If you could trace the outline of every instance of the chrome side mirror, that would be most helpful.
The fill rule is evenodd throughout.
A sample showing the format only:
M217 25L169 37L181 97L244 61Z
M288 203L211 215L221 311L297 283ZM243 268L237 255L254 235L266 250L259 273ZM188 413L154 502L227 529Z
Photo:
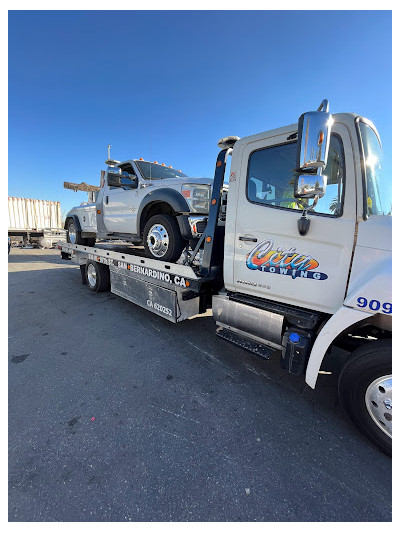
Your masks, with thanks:
M108 186L117 187L121 187L121 172L119 169L119 172L117 171L114 172L108 171L107 176L107 184Z
M320 198L325 195L327 182L327 177L321 174L302 174L297 176L297 181L295 185L294 197L299 198L313 198L317 197Z
M311 221L307 217L307 212L315 208L319 199L326 193L327 177L321 174L327 165L328 159L331 130L333 122L333 118L329 111L329 103L324 99L316 112L307 112L300 116L298 124L298 143L296 165L297 178L294 187L294 197L307 199L314 198L313 204L303 209L302 215L298 221L298 232L303 236L307 234L309 230Z
M298 171L316 171L319 169L323 170L326 166L328 157L331 129L333 121L333 117L329 112L329 104L327 100L323 100L317 111L305 113L299 117L298 126L298 136L297 167Z

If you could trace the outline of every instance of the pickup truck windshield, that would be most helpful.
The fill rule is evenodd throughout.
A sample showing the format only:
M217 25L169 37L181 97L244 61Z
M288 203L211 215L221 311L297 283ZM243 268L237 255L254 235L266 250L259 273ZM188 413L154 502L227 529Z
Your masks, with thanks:
M383 163L383 156L380 142L376 134L372 128L361 120L358 124L360 133L362 146L364 154L364 166L366 183L367 205L367 213L370 215L391 215L392 207L392 202L391 181L384 172Z
M135 161L139 168L142 175L145 179L163 179L174 178L187 177L187 175L178 170L157 164L152 163L145 161Z

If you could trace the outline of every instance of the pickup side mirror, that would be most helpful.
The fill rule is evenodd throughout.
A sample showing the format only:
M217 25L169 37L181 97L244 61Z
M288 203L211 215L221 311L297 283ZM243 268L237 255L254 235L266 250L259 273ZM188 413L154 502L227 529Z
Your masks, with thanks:
M112 172L109 171L107 175L107 185L113 187L121 187L121 177L120 173L116 173Z
M138 177L125 171L119 171L113 172L109 171L107 175L107 185L113 187L131 188L133 189L138 187Z

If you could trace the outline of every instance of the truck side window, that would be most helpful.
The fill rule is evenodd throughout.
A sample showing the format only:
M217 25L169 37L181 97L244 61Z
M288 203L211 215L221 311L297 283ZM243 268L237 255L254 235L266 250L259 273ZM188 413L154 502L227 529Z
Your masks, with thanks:
M130 189L131 188L133 183L137 184L137 177L135 171L132 166L132 165L128 163L129 164L124 164L120 166L122 173L121 171L121 176L120 180L122 188L126 189Z
M133 182L135 181L136 177L134 174L129 174L128 172L124 171L123 170L121 177L121 185L129 185Z
M247 197L250 202L264 205L297 210L301 210L311 204L312 200L294 198L295 167L297 143L288 143L254 151L249 158L247 181ZM319 201L314 212L334 216L341 216L342 210L344 179L344 156L342 143L338 135L332 134L331 139L327 166L324 173L328 177L326 193Z

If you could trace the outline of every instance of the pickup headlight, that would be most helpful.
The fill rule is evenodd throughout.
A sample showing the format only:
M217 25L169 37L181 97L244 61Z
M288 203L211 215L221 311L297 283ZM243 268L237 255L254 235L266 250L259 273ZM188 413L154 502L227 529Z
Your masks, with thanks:
M211 189L209 185L184 184L182 187L182 194L186 199L189 205L192 212L201 213L205 214L209 212L210 190Z

